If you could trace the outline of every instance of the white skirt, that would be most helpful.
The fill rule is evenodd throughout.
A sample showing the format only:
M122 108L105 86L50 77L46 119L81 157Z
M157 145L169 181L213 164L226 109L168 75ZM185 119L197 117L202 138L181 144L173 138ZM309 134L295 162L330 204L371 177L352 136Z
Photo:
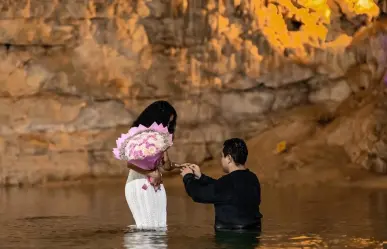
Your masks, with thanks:
M160 187L162 188L156 192L153 186L151 186L145 176L134 171L130 170L129 174L128 179L125 186L125 197L134 219L136 224L136 229L149 229L166 228L166 214L167 205L166 194L165 189L163 183ZM147 187L145 190L143 187L145 183Z

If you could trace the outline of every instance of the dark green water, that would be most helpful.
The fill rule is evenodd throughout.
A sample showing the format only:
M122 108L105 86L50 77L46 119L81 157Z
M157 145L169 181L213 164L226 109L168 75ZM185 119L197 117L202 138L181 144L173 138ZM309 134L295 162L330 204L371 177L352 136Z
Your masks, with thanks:
M218 248L339 248L382 248L382 242L387 240L387 191L379 191L332 188L316 188L272 189L263 187L263 200L262 207L264 232L259 239L253 234L214 234L213 229L213 207L204 205L195 204L178 188L167 188L168 196L168 230L155 232L133 232L128 227L133 221L124 197L124 182L99 185L46 188L16 189L0 189L0 249L22 249L26 248L53 249L71 248L75 249L98 248L136 249L181 248L205 249Z

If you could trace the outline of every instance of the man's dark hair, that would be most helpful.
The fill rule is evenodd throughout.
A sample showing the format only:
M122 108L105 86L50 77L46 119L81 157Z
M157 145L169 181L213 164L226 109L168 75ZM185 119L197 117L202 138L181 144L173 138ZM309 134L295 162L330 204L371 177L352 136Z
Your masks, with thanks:
M223 153L224 157L229 156L227 155L231 156L234 161L236 165L244 165L246 162L248 154L248 150L246 144L243 139L237 138L232 138L227 140L226 140L223 145Z
M155 121L158 124L163 124L164 126L168 126L169 133L174 134L176 127L177 113L173 106L169 102L161 100L154 102L144 109L144 110L133 123L131 127L142 125L146 127L150 127ZM173 119L169 122L171 115L173 115Z

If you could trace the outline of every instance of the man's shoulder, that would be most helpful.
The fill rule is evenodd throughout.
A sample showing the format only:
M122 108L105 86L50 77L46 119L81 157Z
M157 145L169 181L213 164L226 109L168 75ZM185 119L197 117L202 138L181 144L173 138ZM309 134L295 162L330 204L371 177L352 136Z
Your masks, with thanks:
M257 178L258 178L257 174L249 169L246 170L249 172L250 176L251 175Z
M217 182L228 181L226 180L230 178L229 174L226 174L220 177L221 178L216 179Z
M256 173L255 173L249 169L246 169L243 175L243 178L250 182L256 182L259 186L260 184L260 182L258 177Z
M259 181L258 176L253 172L249 169L247 169L242 171L235 171L232 173L231 173L224 175L217 180L220 181L228 181L233 178L235 177L240 178L253 178ZM235 173L237 174L234 174Z
M256 179L256 180L259 184L259 179L256 173L253 172L249 170L249 175L250 173L251 178Z
M229 174L227 174L222 176L216 180L216 185L220 185L229 184L232 180L232 176Z

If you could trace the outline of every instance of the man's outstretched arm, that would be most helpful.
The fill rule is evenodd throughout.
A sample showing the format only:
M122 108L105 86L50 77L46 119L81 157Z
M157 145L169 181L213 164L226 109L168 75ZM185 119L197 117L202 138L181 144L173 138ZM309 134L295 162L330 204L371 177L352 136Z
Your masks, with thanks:
M217 181L216 180L206 175L202 174L201 175L199 179L197 179L201 184L205 185L209 184L213 184Z
M208 183L204 184L199 180L195 179L195 175L191 173L189 173L184 175L183 180L186 192L193 200L194 201L200 203L213 204L225 201L226 197L216 189L216 180L212 179L211 183Z
M216 182L216 180L206 175L202 174L199 166L195 164L187 163L183 163L185 164L180 164L180 166L182 169L182 171L183 175L190 173L192 173L188 170L190 169L195 176L196 179L200 181L200 183L204 185L211 184ZM184 174L183 172L184 170L185 172Z

